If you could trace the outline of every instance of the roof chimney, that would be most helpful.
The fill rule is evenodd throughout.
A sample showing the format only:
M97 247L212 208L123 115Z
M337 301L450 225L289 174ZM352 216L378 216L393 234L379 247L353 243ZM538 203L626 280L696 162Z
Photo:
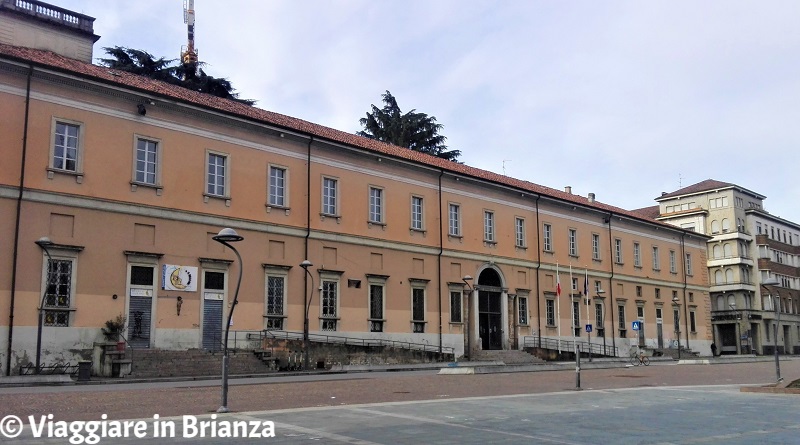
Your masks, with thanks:
M566 186L565 188L565 192L569 194L572 194L572 187L570 186Z
M594 203L595 199L595 193L589 193L588 196L588 202L590 203Z
M668 194L667 192L663 192L662 191L661 196L664 196Z

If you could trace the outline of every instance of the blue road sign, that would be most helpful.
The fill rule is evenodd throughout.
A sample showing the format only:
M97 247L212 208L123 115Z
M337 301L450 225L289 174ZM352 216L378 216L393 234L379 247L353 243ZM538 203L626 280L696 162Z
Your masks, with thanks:
M585 329L587 333L591 333L592 331L592 324L586 324Z
M632 324L632 330L637 331L641 329L641 322L639 321L633 321Z

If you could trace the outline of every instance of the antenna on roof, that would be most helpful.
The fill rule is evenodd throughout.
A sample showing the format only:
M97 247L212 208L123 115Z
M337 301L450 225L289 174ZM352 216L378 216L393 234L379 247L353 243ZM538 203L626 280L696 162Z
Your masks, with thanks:
M505 166L506 162L509 162L513 160L504 160L503 159L502 164L503 175L507 177L506 172Z
M682 176L679 172L679 189L683 188L682 187Z
M198 55L194 45L195 21L194 0L184 0L184 21L187 25L188 40L187 45L188 46L182 47L181 58L182 63L187 66L187 71L196 74L198 61Z

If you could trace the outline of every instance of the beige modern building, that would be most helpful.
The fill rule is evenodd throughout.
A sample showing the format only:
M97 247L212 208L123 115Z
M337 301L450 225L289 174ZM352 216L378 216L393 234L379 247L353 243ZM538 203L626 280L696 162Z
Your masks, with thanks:
M631 346L669 347L680 331L682 346L708 354L711 339L705 235L666 224L595 200L595 195L581 196L450 162L297 119L87 63L67 51L65 55L14 42L0 45L0 144L5 158L0 168L0 284L0 355L5 375L34 360L40 304L43 311L42 362L48 364L85 358L105 322L121 314L129 320L125 336L132 348L217 348L237 287L239 270L243 276L231 327L231 337L264 330L302 331L307 312L311 332L355 338L384 338L431 346L460 355L487 349L515 349L586 337L585 324L593 324L593 342L606 345L606 354L626 355ZM243 261L211 238L223 227L233 228L245 239L235 244ZM633 321L643 321L642 331L632 331ZM71 19L60 25L73 35ZM95 39L91 29L82 34L88 42Z
M776 346L780 352L794 354L800 352L800 291L800 225L783 219L764 210L763 201L765 196L734 184L713 180L707 180L655 198L659 206L650 208L646 215L677 226L709 235L707 250L713 335L720 354L773 354ZM761 286L768 279L777 279L781 284L773 287ZM780 312L781 317L777 343L774 334Z

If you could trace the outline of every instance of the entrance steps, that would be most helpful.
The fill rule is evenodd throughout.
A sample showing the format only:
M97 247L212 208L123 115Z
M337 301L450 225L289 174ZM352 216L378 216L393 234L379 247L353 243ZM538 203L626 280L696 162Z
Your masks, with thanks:
M214 376L222 375L222 352L212 352L200 349L178 350L138 349L132 349L131 372L130 377L140 378L165 377ZM229 375L246 374L260 374L274 372L274 368L260 358L252 351L229 351L228 360Z
M475 353L471 360L478 361L501 362L506 365L545 364L545 361L532 355L527 352L519 350L482 350Z

